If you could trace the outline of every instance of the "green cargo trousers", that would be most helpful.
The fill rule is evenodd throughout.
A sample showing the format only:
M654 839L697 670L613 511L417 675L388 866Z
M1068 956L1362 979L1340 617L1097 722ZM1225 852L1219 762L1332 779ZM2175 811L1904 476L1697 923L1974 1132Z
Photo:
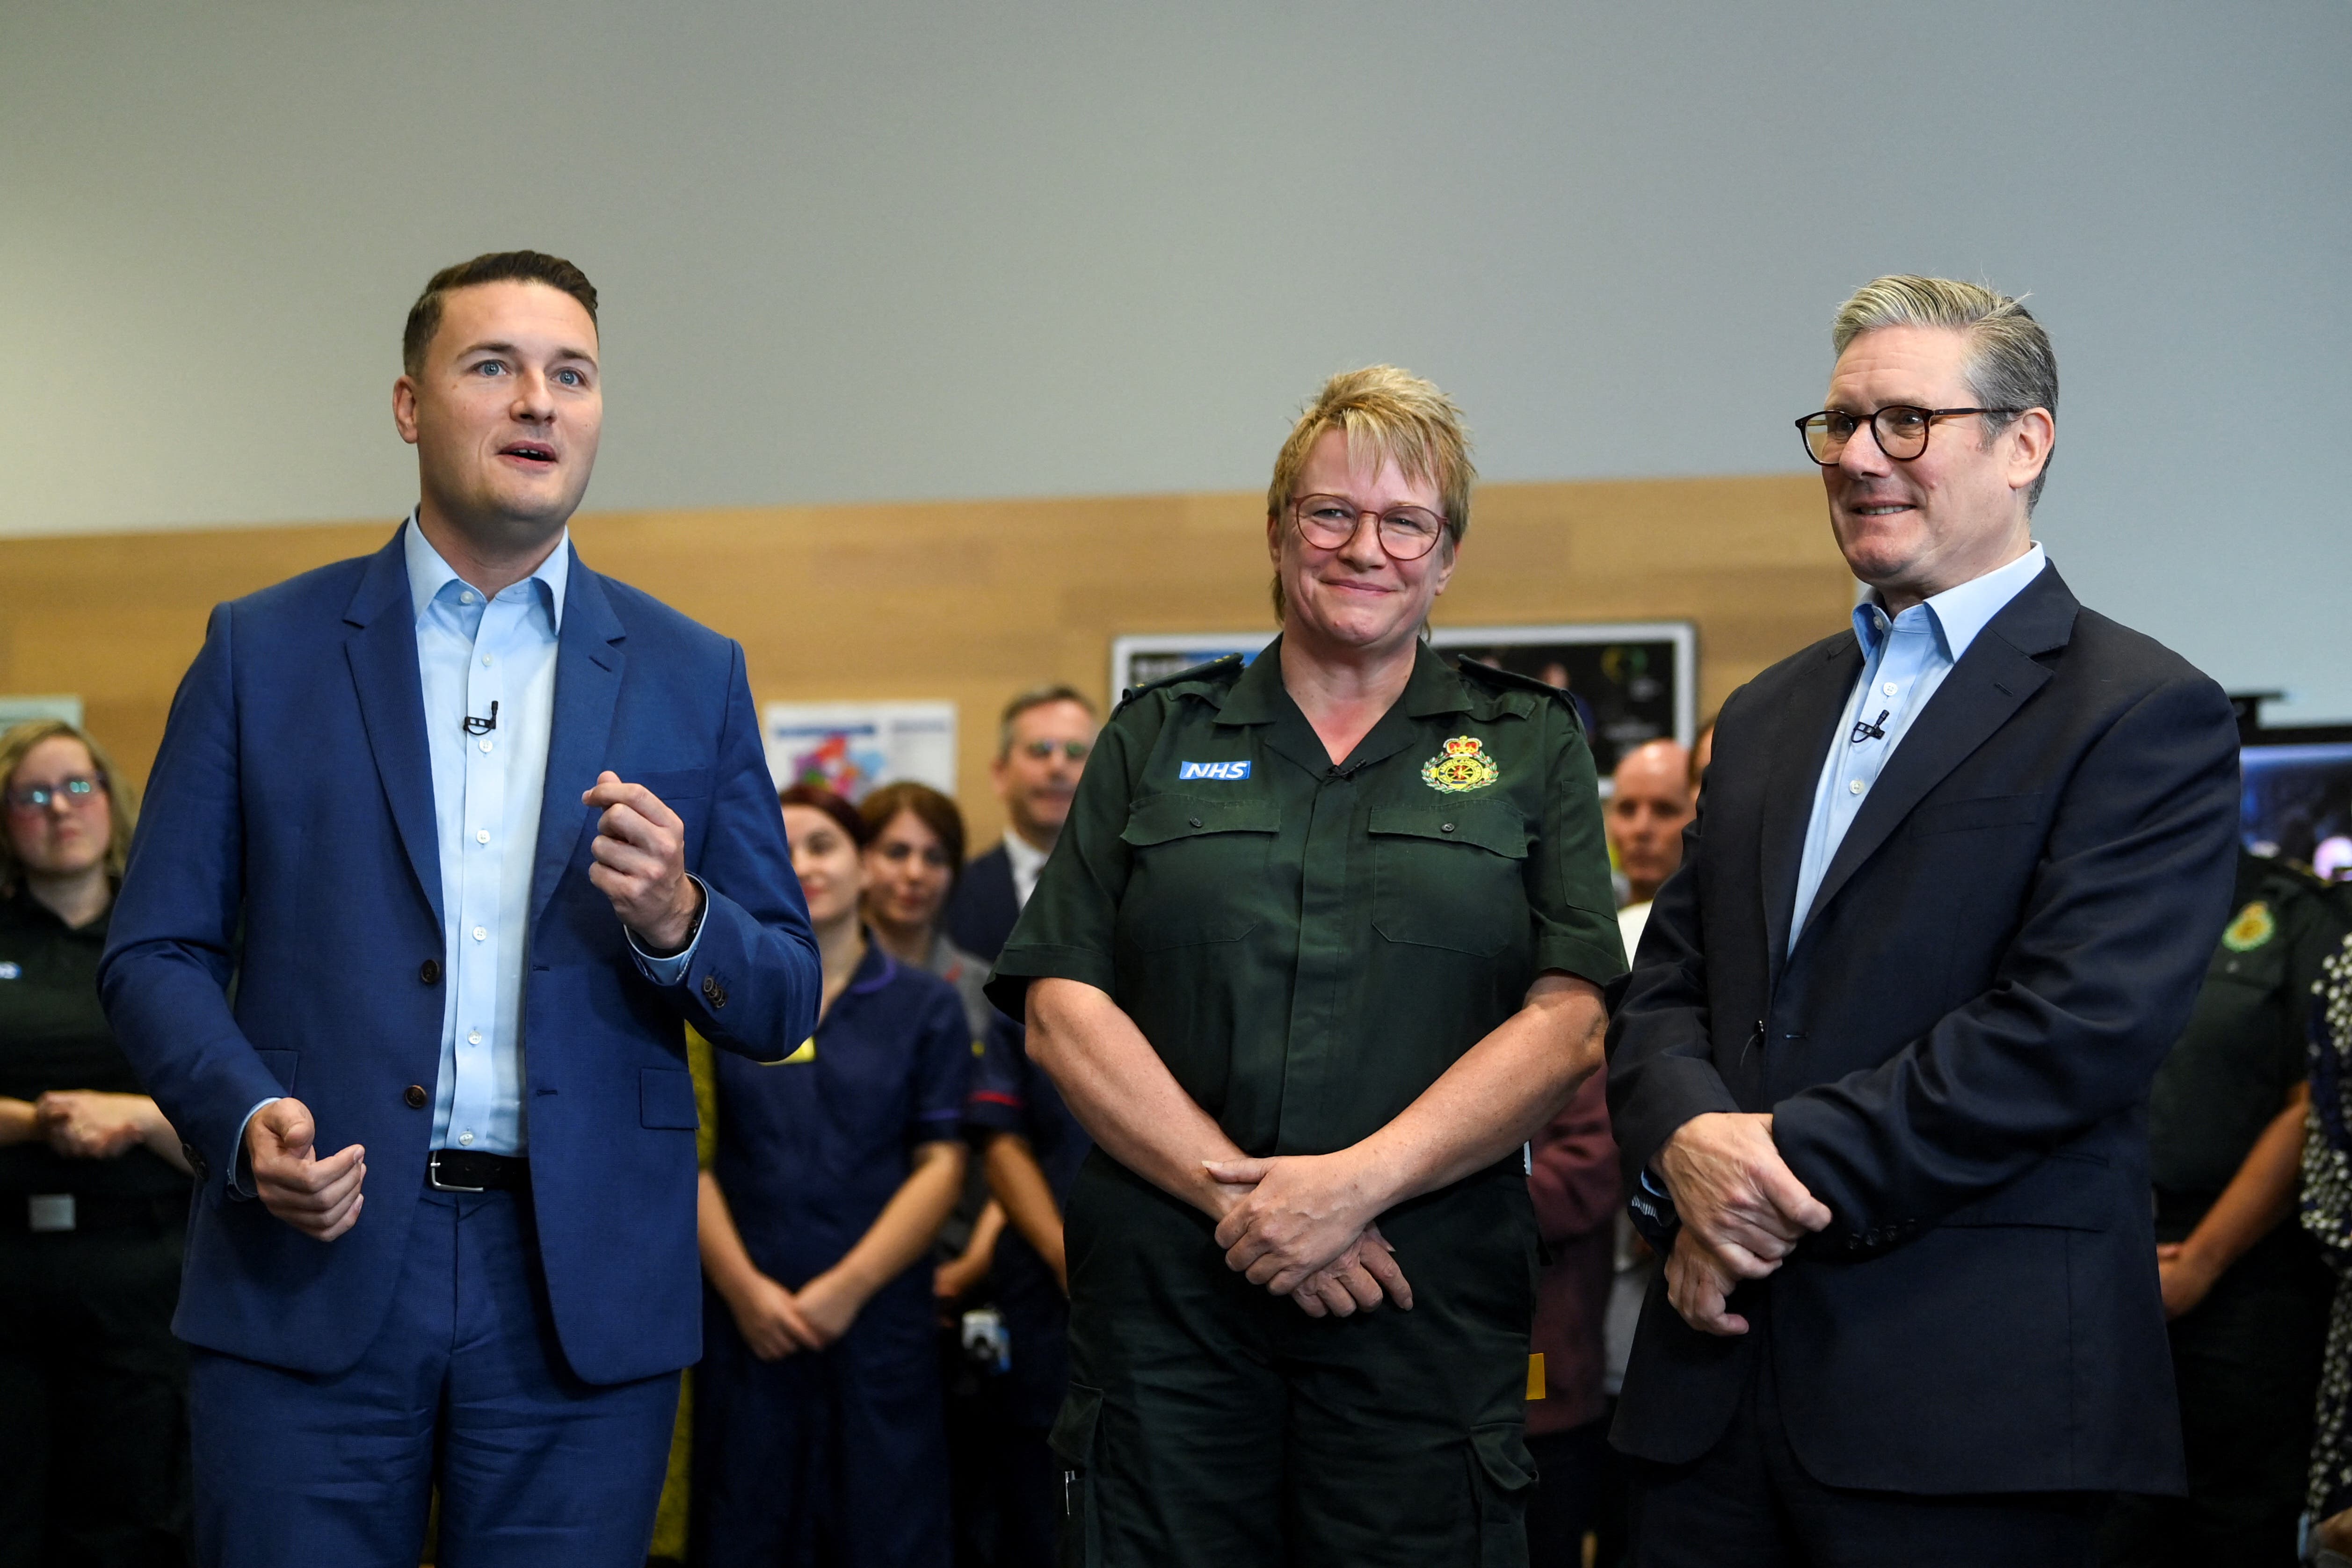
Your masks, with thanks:
M1413 1289L1415 1307L1316 1320L1228 1268L1208 1217L1133 1175L1097 1149L1079 1175L1066 1208L1072 1386L1052 1439L1065 1469L1061 1563L1084 1568L1281 1568L1286 1565L1525 1568L1524 1504L1535 1479L1523 1432L1530 1323L1538 1274L1536 1227L1518 1157L1399 1207L1380 1222Z

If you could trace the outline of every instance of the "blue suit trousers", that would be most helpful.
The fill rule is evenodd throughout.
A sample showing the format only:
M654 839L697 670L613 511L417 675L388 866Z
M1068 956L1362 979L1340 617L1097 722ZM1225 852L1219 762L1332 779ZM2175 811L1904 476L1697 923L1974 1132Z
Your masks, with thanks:
M417 1208L389 1319L355 1366L333 1376L297 1373L204 1350L194 1351L191 1392L199 1559L209 1568L414 1568L422 1556L432 1489L442 1498L437 1563L443 1568L641 1568L650 1540L678 1399L676 1372L609 1386L586 1384L572 1373L555 1337L527 1196L426 1193Z

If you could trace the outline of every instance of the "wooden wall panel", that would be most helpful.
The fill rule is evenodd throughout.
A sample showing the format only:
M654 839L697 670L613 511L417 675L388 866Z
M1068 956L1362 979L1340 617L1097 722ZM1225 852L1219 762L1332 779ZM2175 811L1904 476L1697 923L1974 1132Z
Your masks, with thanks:
M756 698L770 700L946 699L959 703L961 791L979 845L1002 826L985 776L997 709L1013 689L1053 679L1103 695L1111 637L1127 633L1253 628L1269 618L1261 494L1234 494L593 514L574 521L583 559L744 643ZM1460 569L1435 617L1440 625L1689 618L1699 626L1702 714L1755 671L1843 624L1853 588L1829 535L1818 480L1804 476L1482 486ZM137 777L151 765L174 686L201 641L209 606L318 564L377 548L393 525L375 523L0 540L0 691L80 693L92 728Z

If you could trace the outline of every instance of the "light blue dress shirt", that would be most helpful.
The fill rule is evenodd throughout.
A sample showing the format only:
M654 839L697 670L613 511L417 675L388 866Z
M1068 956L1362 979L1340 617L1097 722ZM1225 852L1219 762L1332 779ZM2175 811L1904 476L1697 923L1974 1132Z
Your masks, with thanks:
M1984 626L2044 569L2046 554L2038 542L2017 560L1888 617L1875 591L1853 611L1855 634L1865 657L1862 674L1846 705L1819 778L1796 887L1790 932L1790 950L1795 949L1827 868L1875 783L1913 722Z

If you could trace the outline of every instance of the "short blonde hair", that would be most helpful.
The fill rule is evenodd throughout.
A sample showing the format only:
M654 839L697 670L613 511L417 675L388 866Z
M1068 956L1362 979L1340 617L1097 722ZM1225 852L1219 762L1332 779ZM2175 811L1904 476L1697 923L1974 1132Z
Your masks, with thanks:
M2040 407L2055 416L2059 384L2053 349L2046 331L2025 308L2021 298L2003 295L1985 286L1951 279L1914 275L1890 275L1864 285L1839 309L1832 328L1833 353L1842 354L1854 339L1868 331L1894 326L1937 328L1963 333L1970 351L1965 374L1972 399L1983 408L2023 411ZM1981 416L1985 446L2016 418L2015 414L1990 414ZM2042 494L2049 468L2047 459L2027 493L2029 512Z
M1392 460L1408 479L1433 482L1439 492L1449 550L1457 547L1469 524L1471 492L1476 477L1467 433L1459 408L1433 384L1395 366L1380 364L1333 375L1302 413L1277 456L1267 496L1268 519L1278 522L1290 510L1299 476L1314 446L1328 430L1344 431L1351 461ZM1286 605L1278 574L1272 590L1276 622L1286 618Z
M14 775L34 747L57 737L76 741L85 748L108 794L110 832L105 867L110 879L119 883L123 874L137 818L138 796L136 786L120 774L104 748L82 728L62 720L46 719L24 721L0 733L0 793L13 786ZM0 834L0 892L14 890L23 868L6 835Z

